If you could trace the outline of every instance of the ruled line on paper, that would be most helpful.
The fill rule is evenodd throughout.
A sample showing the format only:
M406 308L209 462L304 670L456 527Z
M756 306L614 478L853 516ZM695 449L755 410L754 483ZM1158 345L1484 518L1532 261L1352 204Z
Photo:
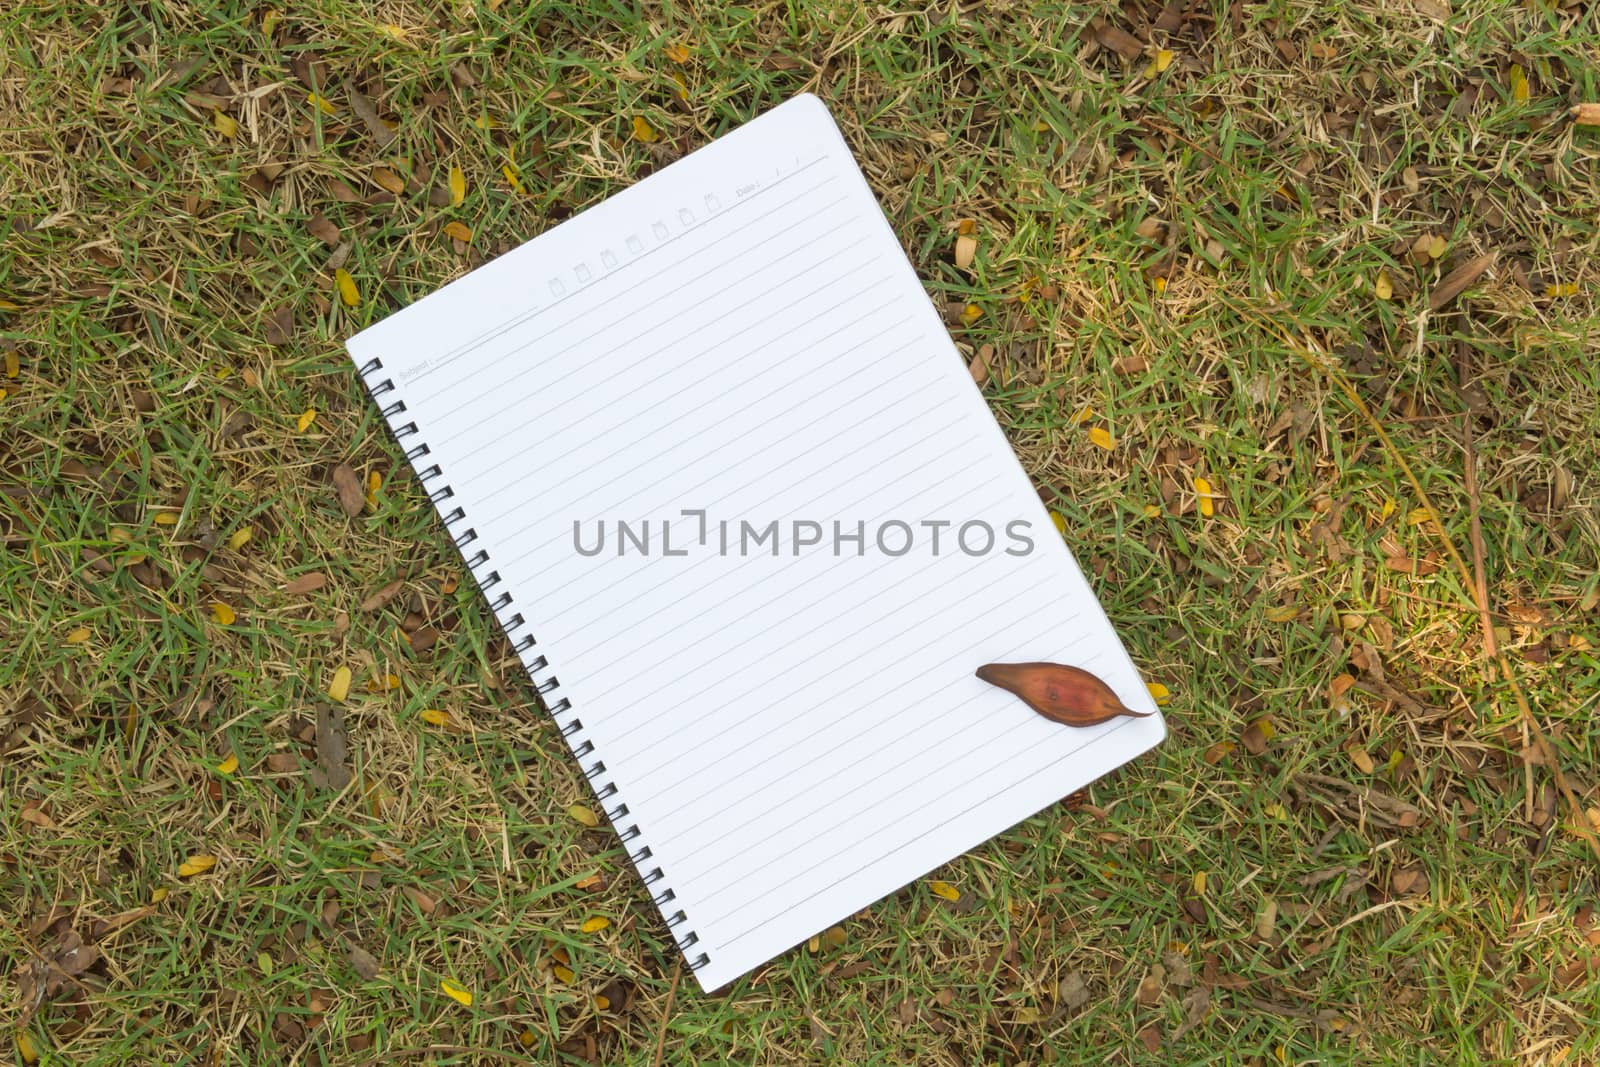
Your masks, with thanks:
M859 823L888 797L897 798L924 788L947 794L969 782L980 781L995 771L1009 766L1022 754L1037 747L1033 741L1013 748L1000 761L971 776L958 774L959 768L1003 739L991 734L973 747L964 747L939 764L918 768L921 776L909 780L894 773L914 767L931 753L949 754L953 742L978 732L970 721L911 752L894 751L897 762L888 765L882 752L871 776L861 777L855 784L830 793L821 788L838 775L814 781L812 792L826 794L823 805L785 813L795 816L781 826L759 825L760 817L749 819L739 829L758 827L761 842L781 846L786 858L802 855L808 847L853 824ZM698 907L703 908L735 886L749 888L778 861L773 859L744 870L741 866L751 854L738 850L717 860L695 864L695 853L727 840L731 832L686 853L681 850L683 838L662 838L671 844L677 860L676 888L687 896L697 884L714 878L721 886L693 896ZM794 872L784 872L785 878L810 874L850 850L872 842L879 833L852 838L841 848L817 860L811 867ZM944 721L995 695L979 693L939 717ZM789 840L790 830L812 830L823 819L831 820L802 841ZM911 745L926 741L926 729L920 728L906 739ZM792 796L773 804L764 815L792 806ZM862 802L846 806L842 802L866 792ZM850 766L857 767L868 760L860 759Z
M520 509L533 499L537 499L537 495L543 495L542 491L541 493L531 497L526 497L510 507L497 513L491 519L497 519ZM627 444L607 455L605 458L608 459L622 451L639 443L647 439L652 434L645 434L631 441ZM809 292L797 300L796 303L808 299L832 285L837 283L838 279ZM523 528L524 531L530 527L546 520L553 516L546 514ZM482 499L490 499L511 486L502 486L501 489L493 490L486 496ZM840 301L834 306L841 306L854 297L848 297ZM755 327L750 327L732 336L748 332ZM590 466L596 466L605 461L603 460L598 460ZM719 344L725 343L729 340L731 340L731 336L722 340Z
M520 382L544 365L555 363L562 356L580 351L585 344L619 326L649 320L645 328L620 341L609 342L603 352L591 354L561 375L533 379L534 389L495 409L471 411L473 422L494 418L513 410L538 393L552 390L575 375L594 368L600 360L621 351L661 330L661 322L636 314L623 319L612 318L605 326L547 355L541 363L516 369L515 380ZM757 288L743 303L719 307L717 318L691 328L701 330L769 298L773 289L788 285L822 267L830 266L838 255L854 249L861 242L856 242L763 288ZM784 264L792 257L815 249L808 242L780 256L764 257L764 264L754 272L735 278L719 290L698 294L696 300L710 307L728 293L749 285L756 274ZM434 416L434 421L441 424L500 392L506 379L502 378L482 392ZM689 335L668 341L626 367L604 367L606 371L613 374L630 369L669 349ZM537 342L529 341L505 354L505 359ZM474 378L481 378L491 365L475 369ZM846 218L828 232L843 228L853 220ZM528 415L532 419L543 418L547 411ZM435 394L437 399L445 395L442 390ZM722 269L729 264L719 264L714 270Z
M828 657L826 652L845 642L841 640L823 649L822 660L828 669L810 681L800 684L786 694L790 699L828 681L839 683L830 690L816 695L811 699L818 707L839 699L856 687L857 683L846 677L841 683L840 678L846 668L870 659L883 651L880 645L867 644L856 654L847 658ZM651 766L631 769L633 778L640 782L648 781L652 776L673 765L677 756L660 751L659 745L645 747L633 753L635 757L651 750L658 757ZM719 727L719 736L731 737L748 724L754 722L764 714L767 704L755 700L749 712L742 717ZM898 650L897 661L915 652L929 648L936 641L951 638L961 627L961 623L924 642L914 650ZM752 688L700 715L702 721L725 709L739 705L757 691ZM743 739L746 746L762 741L783 729L786 723L778 723L765 732ZM780 678L807 665L800 662L771 677ZM653 792L658 793L679 783L652 787ZM896 613L909 605L903 605L890 614ZM716 765L720 760L702 767Z
M814 754L812 759L819 760L847 749L868 734L914 714L924 716L917 722L917 736L923 736L933 726L959 713L988 694L980 693L931 718L925 716L921 703L934 697L944 679L929 679L934 688L917 690L912 704L888 719L868 719L863 729L840 739L830 748ZM657 821L664 822L688 810L729 785L751 775L779 758L783 752L776 752L763 760L742 767L731 777L717 779L717 786L682 800L675 807L654 814ZM868 701L855 704L817 725L817 729L796 745L840 725L861 719L863 713L883 697L879 695ZM719 798L719 805L724 811L739 809L747 802L769 791L772 785L808 772L794 771L782 777L765 779L758 788L734 798ZM1048 609L1043 605L1022 618L1009 618L999 627L968 646L968 653L984 648L994 639ZM877 749L868 749L855 761L836 769L823 779L811 779L808 784L813 788L821 786L863 762L883 758ZM700 767L675 781L658 786L650 796L672 796L684 785L703 775L709 766ZM775 805L726 830L717 828L723 838L775 811ZM1004 659L1034 645L1040 635L1035 635L999 655ZM970 622L963 622L957 629L969 626Z
M986 806L1006 793L1024 784L1024 780L1008 775L1007 784L956 812L943 822L894 847L827 883L814 887L809 893L814 897L823 895L875 866L887 863L891 857L912 847L926 838L942 831L950 822ZM1071 760L1087 749L1106 740L1111 735L1134 724L1138 720L1126 719L1111 726L1104 732L1063 754L1032 773L1041 774ZM782 917L780 911L730 937L721 939L717 943L724 947L735 943ZM724 922L730 917L763 902L759 897L742 903L738 908L717 915L718 922ZM818 869L818 865L804 872L785 872L787 877L799 878ZM1014 761L1008 756L987 769L992 771Z
M568 450L542 461L551 466L590 447L586 437L604 431L586 427L594 413L586 412L570 422L543 433L547 438L560 439L582 426L591 431ZM704 385L725 372L732 366L746 361L758 350L746 350L729 364L713 368L701 377L684 384L671 393L656 395L644 410L652 410L689 391ZM723 346L719 343L684 361L667 367L654 377L645 380L626 392L615 397L613 402L618 403L642 392L658 382L678 375L688 363ZM881 312L877 305L869 304L864 312L808 345L813 347L858 325L865 320ZM708 404L729 395L740 387L769 373L768 369L760 368L755 373L703 402ZM855 351L892 329L892 325L846 351ZM880 284L881 280L868 285L855 295L864 295ZM530 421L537 422L541 416L530 416ZM844 306L846 301L829 310Z
M787 614L768 620L762 628L751 633L743 631L742 639L732 646L719 647L710 659L696 664L677 676L661 684L659 689L666 689L698 673L706 665L771 632L818 605L840 595L829 588L816 599L795 608ZM916 560L921 566L902 575L892 584L870 591L870 595L881 595L924 576L924 572L931 570L949 561L963 558L954 554ZM609 694L625 687L676 657L669 657L641 669L614 685L594 695L590 699L597 702ZM773 600L760 603L728 621L730 627L762 613L776 601L791 599L786 591L778 594ZM838 639L836 645L892 616L899 609L893 609ZM718 678L712 685L682 696L678 706L691 702L735 674ZM638 699L649 699L659 690L641 694ZM653 743L647 742L634 755L649 749Z
M578 290L549 304L534 308L514 317L433 360L412 378L412 382L419 381L496 338L575 298L583 291ZM723 219L744 204L758 202L762 195L780 187L828 158L825 154L813 159L796 170L764 186L750 197L733 203L726 211L707 217L705 221L645 251L606 276L612 277L670 247L716 220ZM677 260L672 265L632 284L645 285L676 268ZM782 210L814 189L808 189L793 200L779 205L757 219L765 218Z
M900 577L897 581L868 591L868 597L879 597L915 579L925 577L928 572L951 560L969 559L969 566L952 577L946 576L947 585L977 570L983 559L976 563L970 562L970 557L952 556L935 556L923 566ZM822 648L824 653L848 642L853 638L893 617L914 603L931 596L937 595L943 590L937 586L925 590L923 594L906 605L900 605L845 634L834 639L831 644ZM697 718L704 720L718 712L750 697L762 687L806 666L804 661L774 674L764 675L757 685L707 711L696 711ZM755 633L747 636L728 650L736 649L770 632L825 600L837 599L838 594L830 590L825 596L773 621ZM678 702L665 711L692 704L695 700L724 682L748 672L741 671L719 678L713 684L678 698ZM851 664L876 653L879 649L869 644L864 651L849 659L841 661L826 660L831 671L837 671L840 666ZM749 721L763 711L759 701L756 709L749 715L730 724L722 724L721 731L727 732ZM653 742L648 742L618 758L634 758L660 744L661 738ZM791 697L817 683L820 678L785 691ZM666 764L666 760L647 771L635 771L635 778L644 778ZM659 688L666 688L696 672L692 670ZM739 622L769 605L764 604L735 620ZM646 702L653 692L640 698ZM597 702L602 696L594 696L590 699Z
M562 510L569 510L602 490L633 475L631 469L588 489L586 493L564 505ZM509 560L507 565L514 565L556 543L567 535L564 529L554 533L543 541ZM512 533L513 538L529 533L561 514L560 510L544 514L529 521ZM782 411L773 413L772 418L776 419L800 409L830 391L825 387L798 400ZM609 511L613 511L631 499L631 494L626 494L601 508L592 510L579 521L593 521ZM692 443L701 443L690 437L685 437L669 448L658 450L652 458L658 459ZM679 490L681 499L688 499L689 495L715 479L717 475L712 475L701 482ZM613 458L649 439L652 435L647 434L614 452L606 458ZM836 414L837 409L831 409L795 431L799 432ZM718 451L718 445L687 463L694 463ZM851 377L864 372L869 368L863 367L852 373ZM914 339L900 347L907 347L918 342ZM779 386L772 393L780 392L788 386ZM916 390L919 395L925 387Z
M689 576L695 571L721 557L708 554L687 567L673 570L666 579L656 585L640 588L644 592L653 591L665 585ZM971 437L955 442L926 460L906 476L924 471L929 467L940 464L953 453L960 451L971 443ZM718 573L712 581L696 586L697 591L706 589L727 579L753 565L762 562L765 557L750 556L731 568ZM872 523L909 504L929 491L930 487L922 486L911 495L903 498L892 506L867 517L863 522ZM565 654L576 660L622 636L627 630L623 629L614 632L582 649L576 650L566 648ZM742 588L739 592L747 592L752 588L800 564L803 558L794 554L788 563L774 571L767 571L753 583ZM594 600L601 593L622 584L637 580L638 574L632 573L619 578L609 585L594 591L585 599ZM946 431L941 427L906 446L889 458L894 458L922 444L932 437ZM570 641L580 632L605 620L601 617L592 620L582 626L564 633L564 640ZM854 508L879 494L874 492L842 506L839 510L841 514L848 514ZM830 493L826 491L794 507L797 512L825 499ZM725 602L726 599L680 622L680 627L697 620ZM850 457L846 456L810 476L806 480L819 476ZM751 506L748 510L755 510L776 499L779 494L775 494ZM547 598L552 597L561 588L565 588L570 582L542 594ZM972 461L957 471L961 473L980 463L981 459ZM833 484L835 488L850 483L853 478ZM863 470L855 478L863 477L873 472Z
M663 430L675 425L687 416L681 416L657 427L652 427L623 445L615 449L604 457L591 463L588 469L593 469L635 447L659 436ZM880 337L904 324L908 319L901 319L885 327L877 333L865 338L848 348L842 349L821 366L829 366L867 346ZM758 369L755 374L736 383L705 399L704 404L708 405L737 393L744 387L771 375L770 369ZM662 405L668 399L673 398L713 377L726 368L721 368L710 373L706 378L698 380L672 393L657 397L649 404L638 409L635 414L641 415ZM819 369L818 368L801 368L801 373L794 379L785 382L760 398L764 400L774 392L780 391L802 378L807 377L807 369ZM549 461L552 465L587 446L586 440L577 447L561 454ZM553 517L555 513L551 513L529 523L517 532L521 535L549 518ZM559 538L552 537L538 544L523 555L527 555L552 543ZM761 351L763 346L759 346L749 350L734 362L742 362L756 352ZM542 491L541 496L560 486L565 485L569 479L565 479ZM913 338L889 351L894 352L915 343L917 339ZM679 370L688 363L699 357L698 355L682 362L674 370ZM637 417L623 420L619 425L628 425L638 421ZM854 295L832 307L830 311L842 306L850 300L855 299ZM812 399L828 391L827 387L811 395ZM874 286L868 285L862 292L870 291ZM500 518L503 512L491 518ZM480 501L489 497L479 497Z

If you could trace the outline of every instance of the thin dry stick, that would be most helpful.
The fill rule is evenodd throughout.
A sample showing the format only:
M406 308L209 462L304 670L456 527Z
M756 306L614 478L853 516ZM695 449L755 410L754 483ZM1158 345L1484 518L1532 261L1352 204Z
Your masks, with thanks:
M1473 559L1473 582L1471 586L1478 610L1486 657L1493 662L1498 656L1498 645L1489 608L1486 575L1486 554L1481 523L1481 495L1476 481L1475 465L1476 461L1470 411L1462 416L1462 434L1464 461L1464 482L1469 504L1469 536ZM1532 821L1534 810L1533 768L1530 761L1523 759L1525 817ZM1525 717L1520 720L1521 739L1524 751L1529 747L1529 722ZM1462 359L1458 364L1458 387L1466 385L1466 363Z
M675 992L681 976L682 964L681 956L676 963L673 976L662 1013L657 1043L653 1060L653 1067L661 1067L663 1060L667 1027L669 1023Z
M1302 344L1277 324L1247 309L1235 306L1278 336L1315 371L1325 374L1361 416L1401 471L1419 500L1434 516L1433 526L1465 589L1476 589L1471 572L1439 519L1440 512L1435 508L1420 481L1390 436L1346 376L1336 367L1320 361L1307 345ZM1531 732L1542 760L1551 770L1555 783L1570 807L1576 828L1589 844L1596 857L1600 860L1600 843L1578 798L1567 781L1554 748L1535 716L1524 691L1503 652L1496 647L1494 656L1501 675L1511 689L1525 727ZM1487 607L1477 605L1481 616Z

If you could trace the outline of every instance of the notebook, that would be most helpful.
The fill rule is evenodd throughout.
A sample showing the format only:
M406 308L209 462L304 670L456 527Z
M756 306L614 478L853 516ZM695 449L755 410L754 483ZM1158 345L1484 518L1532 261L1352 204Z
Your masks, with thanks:
M789 101L348 339L353 360L595 793L700 985L713 991L1018 823L1157 744L1166 732L1159 715L1079 728L1055 724L973 674L985 662L1056 661L1095 672L1134 710L1155 712L1148 691L991 414L825 106L808 94Z

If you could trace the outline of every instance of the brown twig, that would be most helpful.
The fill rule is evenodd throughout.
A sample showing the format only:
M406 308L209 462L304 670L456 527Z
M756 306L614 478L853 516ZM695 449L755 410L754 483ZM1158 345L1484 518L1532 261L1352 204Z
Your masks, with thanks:
M1419 501L1435 518L1431 525L1465 589L1476 590L1473 576L1461 554L1439 520L1440 513L1396 444L1347 377L1338 368L1318 359L1309 346L1300 342L1275 322L1248 309L1232 305L1280 338L1315 371L1324 375L1341 392L1379 440L1384 449L1399 468ZM1534 714L1530 703L1505 654L1497 646L1493 657L1501 676L1511 690L1525 729L1529 731L1542 762L1550 768L1556 786L1568 803L1577 831L1586 840L1596 857L1600 860L1600 840L1589 823L1585 810L1562 771L1557 753ZM1473 607L1483 614L1475 595Z
M1499 650L1489 607L1486 574L1486 552L1481 523L1481 496L1476 477L1476 459L1471 414L1468 410L1462 414L1462 439L1464 462L1464 485L1469 504L1469 538L1473 561L1473 579L1470 585L1476 604L1482 631L1485 656L1492 663L1498 658ZM1523 759L1525 816L1531 823L1535 803L1532 763ZM1467 383L1467 368L1464 355L1458 353L1457 374L1458 389L1464 389ZM1527 750L1529 743L1529 720L1525 717L1519 722L1523 750Z
M680 956L675 966L674 972L663 1009L653 1061L653 1067L661 1067L664 1054L666 1034L670 1018L675 992L681 976L682 966L682 960Z

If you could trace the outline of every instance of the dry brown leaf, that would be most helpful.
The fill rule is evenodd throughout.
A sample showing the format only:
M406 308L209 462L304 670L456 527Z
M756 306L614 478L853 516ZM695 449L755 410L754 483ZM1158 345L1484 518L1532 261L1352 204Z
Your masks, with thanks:
M406 895L424 916L432 916L438 909L438 901L434 896L417 887L407 886L402 889Z
M1496 260L1498 252L1488 252L1473 258L1460 265L1448 275L1431 291L1428 302L1430 310L1437 312L1446 306L1475 282Z
M381 119L373 102L351 84L347 83L346 94L351 107L380 147L388 147L396 138L396 132Z
M346 787L353 777L346 763L348 740L342 708L326 701L319 701L317 706L316 739L317 765L312 769L311 780L320 788L338 790Z
M1102 22L1095 31L1097 41L1103 46L1116 52L1126 60L1131 61L1139 59L1144 53L1144 43L1126 31L1108 22Z
M406 181L391 169L384 167L375 167L371 176L374 182L386 191L398 197L404 193Z
M330 248L335 248L340 244L341 235L338 226L319 212L307 224L307 228L311 234L319 239Z
M981 387L987 383L990 373L990 364L995 351L993 344L982 344L969 364L969 371L975 383Z
M328 183L328 190L335 200L345 203L364 203L364 197L357 193L352 187L342 180L337 178L329 178Z
M276 773L289 773L298 771L300 767L300 758L292 752L273 752L266 757L265 763L269 771Z
M980 679L1014 694L1037 713L1055 722L1073 726L1092 726L1120 716L1145 717L1150 713L1135 711L1124 706L1113 690L1096 676L1079 668L1053 663L1026 663L1022 664L986 664L975 672Z
M419 653L428 651L437 643L439 636L438 630L430 626L424 626L410 634L409 641L412 650Z
M369 612L381 609L392 601L402 589L404 584L404 579L397 579L387 584L363 600L359 606L359 610L363 612Z
M1369 753L1362 746L1353 744L1346 746L1345 751L1352 761L1363 774L1372 774L1375 769L1375 762Z
M966 270L970 268L974 260L977 247L977 242L975 237L963 234L957 236L954 248L954 265L961 270Z
M1600 126L1600 102L1584 102L1576 105L1571 109L1570 115L1577 124L1589 126Z
M331 479L336 489L340 505L347 516L353 518L359 516L365 508L365 492L359 477L348 464L341 463L332 470Z
M379 976L381 969L379 962L372 954L359 945L352 941L347 941L345 945L347 957L353 969L364 979L370 981L375 979Z
M267 343L275 347L286 345L292 338L294 326L293 307L288 303L269 310L264 317L264 335Z
M1149 362L1143 355L1126 355L1119 358L1113 362L1112 367L1113 372L1119 375L1128 376L1142 373L1149 369Z
M290 595L303 595L323 588L327 583L327 575L322 572L309 572L293 579L281 586L281 591Z

